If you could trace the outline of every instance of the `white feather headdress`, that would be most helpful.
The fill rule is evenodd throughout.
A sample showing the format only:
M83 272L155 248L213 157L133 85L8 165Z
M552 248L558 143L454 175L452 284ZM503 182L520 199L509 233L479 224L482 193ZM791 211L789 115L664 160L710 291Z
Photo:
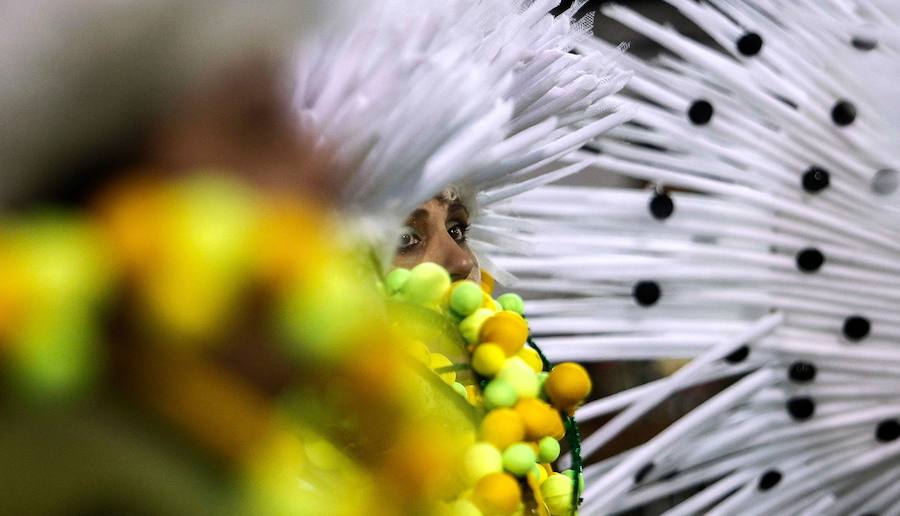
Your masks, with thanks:
M622 63L636 72L625 94L640 107L633 124L614 129L594 143L601 155L579 155L597 169L649 182L650 191L549 186L523 195L494 210L539 220L527 237L538 245L539 253L494 255L495 262L523 279L517 288L544 298L527 302L532 330L551 359L593 361L692 359L671 376L587 404L578 415L581 420L619 413L584 441L583 451L590 456L659 403L685 389L724 377L738 381L643 445L588 468L584 513L605 514L637 508L679 493L687 499L665 514L799 514L900 513L900 367L900 218L897 187L900 167L900 101L890 88L900 80L900 15L894 2L762 0L666 0L705 31L718 47L704 45L618 5L605 8L604 13L654 40L671 52L651 62L622 57ZM608 52L612 45L585 39L585 48Z
M413 208L452 185L460 190L473 212L477 206L482 214L471 232L475 242L505 242L502 236L480 228L490 225L490 207L499 201L584 168L584 162L571 163L561 160L590 140L629 119L632 111L608 98L623 87L630 75L617 66L614 53L597 52L573 53L574 48L588 38L592 17L575 22L572 16L586 2L580 1L556 18L548 13L558 3L553 0L523 1L492 0L466 1L393 0L369 3L358 23L348 30L338 29L305 44L300 52L296 104L304 131L318 136L320 145L334 152L337 167L353 170L345 194L346 207L366 217L398 225ZM388 244L394 241L387 235L379 235Z

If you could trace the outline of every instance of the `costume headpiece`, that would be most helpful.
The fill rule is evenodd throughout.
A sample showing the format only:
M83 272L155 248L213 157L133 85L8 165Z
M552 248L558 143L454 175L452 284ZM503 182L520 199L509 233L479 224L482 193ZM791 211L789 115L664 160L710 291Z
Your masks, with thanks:
M588 160L562 161L584 143L631 118L631 112L608 98L623 87L630 75L616 65L616 52L572 52L589 37L592 15L575 22L572 17L587 2L579 1L556 18L548 13L558 3L552 0L526 1L487 0L476 2L453 0L442 2L394 0L369 4L357 24L331 32L306 43L300 51L296 103L303 130L318 137L321 147L334 153L335 165L351 171L345 197L348 208L371 218L399 224L415 207L455 184L473 213L477 205L482 216L472 228L476 248L486 243L508 243L499 232L489 230L492 205L516 194L584 169ZM382 234L388 253L393 251L393 238Z
M727 377L735 383L639 447L592 466L586 471L585 513L619 512L681 493L683 501L666 514L816 514L875 513L897 511L900 489L891 482L900 467L897 364L900 230L896 200L899 168L897 100L885 85L900 81L897 6L882 2L704 1L670 0L670 4L705 31L716 46L698 42L621 6L607 6L602 12L664 46L670 53L649 62L624 56L621 62L636 72L625 93L640 108L632 124L613 129L598 142L591 162L596 169L648 182L649 190L547 187L524 194L497 211L542 220L532 230L538 253L493 258L523 280L516 289L540 293L544 299L529 301L531 327L550 358L587 361L691 359L669 376L588 404L578 414L584 419L619 413L584 441L584 454L594 453L660 402L691 387ZM611 44L585 39L585 49L612 50Z

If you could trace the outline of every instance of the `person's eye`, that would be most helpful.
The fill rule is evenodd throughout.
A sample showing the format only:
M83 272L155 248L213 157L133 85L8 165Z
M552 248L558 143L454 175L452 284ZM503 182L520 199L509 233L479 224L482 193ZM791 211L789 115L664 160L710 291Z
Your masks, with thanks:
M412 228L406 226L401 233L398 244L398 249L401 253L411 249L421 241L421 239Z
M469 225L464 223L456 223L448 228L448 232L450 235L456 242L461 244L466 242Z

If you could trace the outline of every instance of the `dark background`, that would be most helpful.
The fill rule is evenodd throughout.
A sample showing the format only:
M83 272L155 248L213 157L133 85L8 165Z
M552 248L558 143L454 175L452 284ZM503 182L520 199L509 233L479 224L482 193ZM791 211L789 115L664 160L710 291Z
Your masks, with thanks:
M646 58L651 57L660 52L660 47L651 41L615 21L605 17L599 13L599 7L608 4L617 4L629 7L651 19L674 26L678 31L702 41L711 42L698 27L684 17L673 7L663 0L590 0L577 15L582 15L591 11L597 11L594 27L594 33L601 38L611 42L627 42L631 44L629 52L635 55ZM572 0L563 0L554 12L559 12L572 5Z

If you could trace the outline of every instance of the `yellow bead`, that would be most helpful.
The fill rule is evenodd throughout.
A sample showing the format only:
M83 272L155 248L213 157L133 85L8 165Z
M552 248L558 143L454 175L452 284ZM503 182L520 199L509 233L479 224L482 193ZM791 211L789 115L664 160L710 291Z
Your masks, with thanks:
M536 350L528 346L524 346L516 355L532 368L536 373L540 373L543 369L543 362L540 357L540 356Z
M502 472L503 468L503 459L500 451L491 443L482 441L471 445L466 451L463 457L463 477L468 485L473 485L479 480L490 473Z
M506 355L502 348L495 344L489 343L483 343L476 348L472 358L472 368L479 374L486 377L493 377L503 366L506 359Z
M525 431L521 417L515 410L507 408L502 408L493 410L487 414L481 423L480 430L480 436L481 440L491 443L501 450L505 449L510 444L524 440L525 435Z
M450 504L449 513L452 516L484 516L481 511L474 503L464 499L459 499Z
M345 465L347 458L327 440L315 438L304 442L303 446L306 458L317 468L328 471L333 471ZM285 460L286 464L289 461Z
M509 515L515 512L521 502L521 490L517 481L511 475L504 473L494 473L484 477L476 484L473 494L473 501L485 515Z
M479 406L482 401L482 397L480 392L477 386L473 385L466 385L467 398L470 404L474 406Z
M508 357L514 356L524 345L528 337L528 329L527 324L521 316L512 312L504 311L496 313L489 318L481 325L479 337L481 342L490 342L499 345L504 351Z
M534 480L537 485L541 485L548 477L547 469L540 464L535 464L535 466L529 471L528 476L529 478Z
M403 295L408 301L427 306L437 305L441 303L450 287L451 281L449 273L442 267L434 263L426 262L413 267L403 287Z
M549 436L561 438L564 434L564 429L561 418L556 410L545 402L535 398L530 398L521 400L515 405L515 410L519 415L524 428L526 439L534 441Z
M568 476L557 473L552 473L541 485L541 493L548 508L553 516L560 516L568 514L571 508L573 481Z
M439 353L431 353L430 358L430 366L432 370L436 370L452 366L454 365L447 357ZM456 371L448 371L444 372L438 373L443 381L452 386L456 379Z
M590 378L586 370L577 363L567 362L555 366L544 383L544 389L554 406L561 410L571 413L590 393L592 387Z
M480 270L481 280L481 287L483 291L489 295L493 292L495 284L494 279L490 273L483 269Z

